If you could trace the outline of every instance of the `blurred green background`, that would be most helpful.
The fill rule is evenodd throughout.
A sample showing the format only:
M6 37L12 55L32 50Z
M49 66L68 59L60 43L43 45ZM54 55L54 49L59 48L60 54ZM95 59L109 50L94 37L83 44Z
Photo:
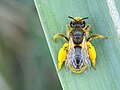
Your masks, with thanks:
M0 0L0 90L62 90L62 88L58 79L52 60L47 44L45 38L36 10L33 0Z

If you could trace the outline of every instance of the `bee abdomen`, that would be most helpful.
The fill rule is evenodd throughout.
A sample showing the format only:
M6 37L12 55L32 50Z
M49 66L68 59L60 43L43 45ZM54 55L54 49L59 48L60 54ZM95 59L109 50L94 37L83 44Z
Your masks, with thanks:
M74 61L75 65L79 67L79 65L80 67L82 62L81 57L81 48L82 47L78 46L73 47L75 48L75 57Z

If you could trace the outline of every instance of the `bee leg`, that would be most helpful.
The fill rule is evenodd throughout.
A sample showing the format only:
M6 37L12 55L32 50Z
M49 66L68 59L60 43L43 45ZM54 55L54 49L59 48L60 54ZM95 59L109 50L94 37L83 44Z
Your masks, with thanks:
M94 34L90 36L87 40L89 42L90 41L94 38L108 38L108 37L98 34Z
M68 43L65 43L62 48L60 48L58 55L58 71L60 71L62 67L63 63L66 59L68 47Z
M68 25L66 26L67 30L70 30L71 29L70 25Z
M94 46L89 42L87 42L88 51L91 62L93 68L96 69L95 67L96 63L96 52Z
M90 25L86 25L83 29L84 32L85 30L86 36L87 38L89 36L89 32L92 32L90 31L91 27Z
M83 31L90 32L91 26L90 25L86 25L83 29L85 30Z
M65 35L61 34L57 34L54 36L54 40L56 43L56 38L60 37L64 38L65 41L68 41L68 39Z

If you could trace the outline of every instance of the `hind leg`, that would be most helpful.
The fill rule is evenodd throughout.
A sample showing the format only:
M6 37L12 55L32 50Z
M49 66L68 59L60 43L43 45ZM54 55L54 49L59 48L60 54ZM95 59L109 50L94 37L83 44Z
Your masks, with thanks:
M58 71L60 71L64 62L66 59L68 47L68 43L65 43L62 48L60 48L58 55Z
M87 42L88 51L91 62L93 68L95 69L96 61L96 52L94 46L89 42Z

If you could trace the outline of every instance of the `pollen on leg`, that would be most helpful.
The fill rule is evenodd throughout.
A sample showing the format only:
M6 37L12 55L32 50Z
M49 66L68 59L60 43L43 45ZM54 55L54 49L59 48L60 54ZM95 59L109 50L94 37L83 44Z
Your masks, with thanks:
M95 69L96 61L96 52L94 46L89 42L87 42L88 50L89 56L92 64L92 68L93 66Z
M61 49L59 50L58 57L58 70L59 72L62 67L63 63L66 59L68 46L68 43L65 43Z
M61 70L63 62L58 62L58 72Z

